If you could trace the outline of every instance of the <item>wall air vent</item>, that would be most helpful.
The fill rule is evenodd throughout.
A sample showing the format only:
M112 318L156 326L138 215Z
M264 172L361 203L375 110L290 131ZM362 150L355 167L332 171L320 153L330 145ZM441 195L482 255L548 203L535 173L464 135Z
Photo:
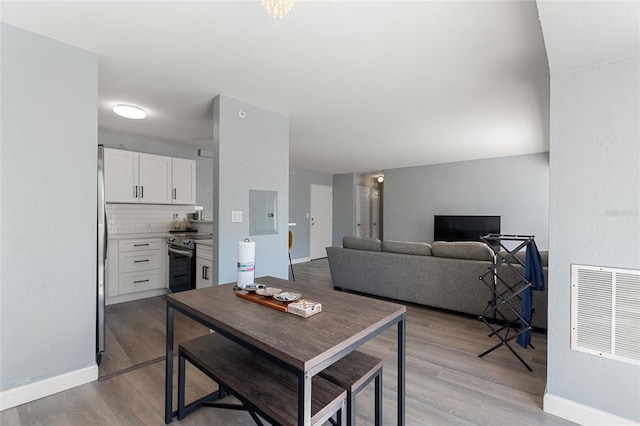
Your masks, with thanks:
M571 349L635 364L640 364L640 270L635 270L577 265L571 265Z

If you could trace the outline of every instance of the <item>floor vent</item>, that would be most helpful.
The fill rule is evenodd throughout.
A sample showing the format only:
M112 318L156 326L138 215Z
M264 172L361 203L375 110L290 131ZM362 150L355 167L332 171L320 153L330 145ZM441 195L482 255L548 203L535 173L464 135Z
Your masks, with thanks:
M571 265L571 349L635 364L640 364L640 271L634 270L576 265Z

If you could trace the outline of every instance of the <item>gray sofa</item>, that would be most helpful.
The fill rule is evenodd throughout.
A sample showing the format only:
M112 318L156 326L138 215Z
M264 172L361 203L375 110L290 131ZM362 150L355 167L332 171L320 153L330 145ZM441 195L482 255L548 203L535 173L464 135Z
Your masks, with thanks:
M353 237L344 237L342 247L326 247L333 284L336 288L475 315L481 314L492 297L492 291L478 279L493 265L493 252L482 242L436 242L432 244L391 241ZM533 291L533 327L547 328L547 292L548 291ZM518 282L518 276L506 264L499 267L499 274L509 283ZM541 252L546 288L547 282L547 252ZM513 264L515 268L522 269L521 265Z

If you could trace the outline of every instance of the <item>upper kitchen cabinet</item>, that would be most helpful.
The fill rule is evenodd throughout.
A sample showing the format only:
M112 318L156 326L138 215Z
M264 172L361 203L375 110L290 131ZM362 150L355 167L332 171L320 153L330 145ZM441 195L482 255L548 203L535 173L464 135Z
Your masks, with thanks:
M141 153L139 155L139 180L140 186L138 202L142 203L165 204L171 204L171 177L172 157Z
M106 148L105 147L104 153L105 193L105 198L107 202L111 202L134 203L138 202L139 192L139 153L135 152Z
M172 158L172 204L185 204L190 205L196 203L196 164L195 160L184 159L180 158Z
M195 204L195 161L158 155L135 152L115 149L105 148L105 196L107 202L120 203L178 204Z

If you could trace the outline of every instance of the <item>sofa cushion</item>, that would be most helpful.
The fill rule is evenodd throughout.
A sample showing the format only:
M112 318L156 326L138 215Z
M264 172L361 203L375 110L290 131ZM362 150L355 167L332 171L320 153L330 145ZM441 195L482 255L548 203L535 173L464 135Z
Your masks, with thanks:
M433 256L461 259L482 260L493 261L493 252L485 243L479 242L469 242L465 241L461 242L453 242L437 241L432 244L432 252Z
M382 251L387 252L393 253L414 255L431 256L432 254L432 248L430 244L422 242L405 242L389 240L383 240L382 243Z
M364 238L353 236L344 236L343 239L343 247L345 248L362 250L373 251L381 251L381 240L378 239Z

